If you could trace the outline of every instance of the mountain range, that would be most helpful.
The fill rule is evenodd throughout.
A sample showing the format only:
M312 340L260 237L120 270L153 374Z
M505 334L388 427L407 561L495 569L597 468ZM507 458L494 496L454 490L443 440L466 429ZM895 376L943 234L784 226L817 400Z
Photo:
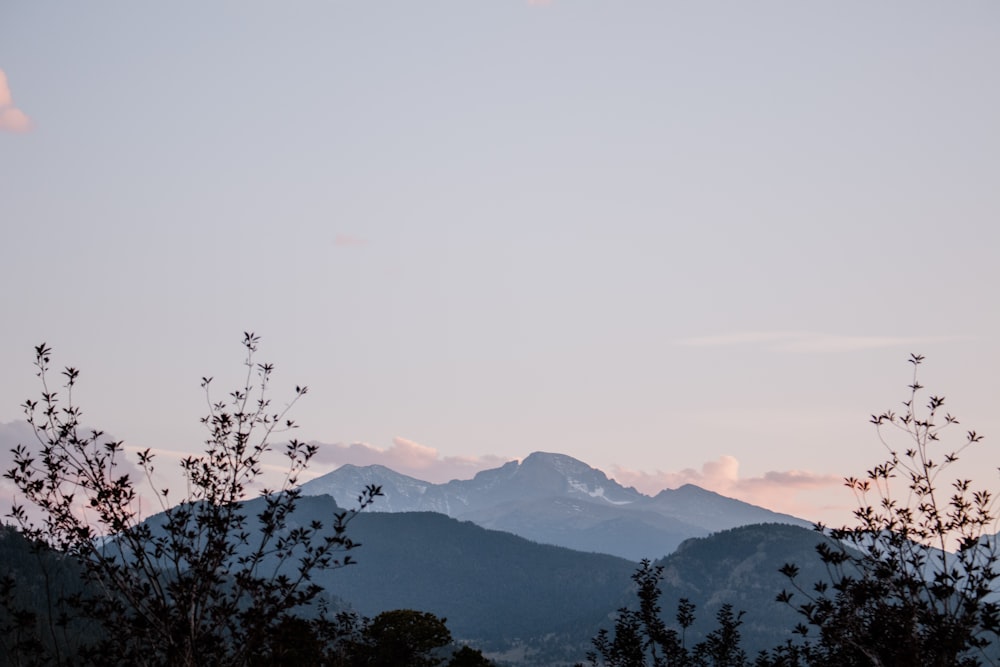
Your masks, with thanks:
M446 620L455 637L483 650L500 665L572 665L582 660L599 628L612 628L615 610L637 605L631 576L637 564L621 558L551 546L429 512L365 513L350 524L349 534L363 545L356 552L357 563L346 568L320 573L315 579L326 591L360 613L371 616L389 609L410 608L428 611ZM789 585L778 571L786 561L800 565L802 582L822 581L826 573L814 549L822 537L808 529L779 523L741 527L684 542L674 553L655 562L664 567L662 610L664 620L673 628L678 601L684 597L696 606L696 621L687 635L693 645L716 627L715 614L725 602L744 614L742 628L745 648L751 653L783 643L800 619L792 609L775 601L777 594ZM333 506L328 496L305 497L299 510L304 521L327 515Z
M825 573L813 549L821 537L800 525L806 522L688 485L650 497L608 479L605 474L573 458L559 454L535 453L523 460L479 473L474 479L434 485L378 466L346 466L305 484L297 509L285 522L284 530L328 522L368 484L381 484L386 497L378 499L377 510L359 513L347 528L351 538L361 544L350 567L314 572L313 580L336 608L350 608L370 617L391 609L418 609L443 617L456 638L482 649L501 665L572 665L582 659L598 629L612 627L615 610L636 604L632 577L638 558L649 557L664 567L663 614L668 624L681 597L697 605L697 621L688 634L692 644L714 628L714 614L726 601L745 613L742 629L746 648L752 652L784 641L798 618L787 606L775 603L775 596L786 584L777 570L787 561L801 565L803 582L821 580ZM256 517L263 511L264 499L246 501L245 516ZM40 577L16 574L26 584Z
M434 512L486 528L505 531L534 541L582 551L608 554L631 560L656 559L672 552L685 540L740 526L763 523L778 523L809 527L811 522L730 498L690 484L648 496L631 487L623 487L601 471L565 454L534 452L520 462L514 461L479 473L472 479L436 484L417 479L378 465L364 466L344 465L332 472L304 483L300 489L305 496L329 495L348 508L363 488L371 484L382 486L383 495L370 510L383 513Z
M315 571L313 577L335 609L352 609L370 617L392 609L415 609L441 616L457 639L484 651L499 664L536 667L575 664L582 660L597 630L612 627L615 610L636 604L631 578L637 563L616 557L541 544L431 512L365 513L355 516L347 533L363 546L353 552L355 564L343 568ZM726 601L745 613L742 628L745 648L751 653L783 642L798 619L791 609L775 602L775 595L787 585L777 570L787 561L801 565L803 582L823 579L824 570L813 548L820 538L815 532L794 526L772 524L748 526L686 541L676 552L657 562L664 567L663 618L671 627L678 600L682 597L697 605L696 621L687 634L693 644L715 628L714 615ZM46 582L66 582L72 592L85 585L73 560L38 551L11 529L0 529L0 575L13 575L26 603L47 619ZM286 530L329 520L340 509L330 496L304 496L284 526ZM259 498L246 502L243 513L254 518L264 509L264 500Z

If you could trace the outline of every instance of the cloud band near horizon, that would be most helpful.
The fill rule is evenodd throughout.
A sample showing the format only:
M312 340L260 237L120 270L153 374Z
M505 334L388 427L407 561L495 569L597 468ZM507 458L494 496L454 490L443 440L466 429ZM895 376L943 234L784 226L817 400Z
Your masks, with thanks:
M797 470L779 471L769 471L758 477L741 477L739 470L740 463L735 457L726 455L703 464L700 470L690 468L675 472L658 471L654 473L636 471L614 465L609 476L624 485L632 486L641 492L652 495L664 489L674 489L689 483L719 494L773 510L817 521L819 510L833 509L839 512L842 508L817 508L814 504L799 498L801 494L812 491L827 490L843 485L843 479L836 475Z
M797 470L769 471L758 477L740 477L739 461L733 456L724 456L704 463L699 471L691 468L675 472L640 472L615 464L605 473L623 486L631 486L650 497L665 489L674 489L689 483L723 495L781 512L813 519L819 508L799 496L814 491L826 491L844 484L840 476ZM315 461L339 467L346 464L360 466L381 465L403 474L431 483L443 483L455 479L470 479L478 472L500 466L513 459L492 455L473 457L442 456L437 449L397 436L389 448L380 448L367 443L337 444L314 443L320 446Z
M15 106L12 94L10 90L7 76L3 69L0 69L0 131L16 133L25 133L31 130L33 125L32 121L22 110Z
M699 471L691 468L673 472L658 471L651 473L632 470L620 465L612 465L606 474L622 485L635 487L638 491L651 496L663 490L693 484L711 491L773 510L815 520L822 511L832 509L839 515L844 513L844 508L822 506L801 497L815 491L827 491L844 483L839 476L798 470L770 471L755 477L740 477L740 462L733 456L722 456L715 460L704 463ZM359 466L382 465L399 473L432 483L445 483L454 479L470 479L481 471L499 467L514 459L494 455L474 456L444 456L436 449L402 437L395 437L390 447L380 448L364 442L327 444L316 442L319 448L314 461L316 465L310 472L316 476L347 464ZM0 463L5 469L12 464L10 449L20 443L30 443L34 434L25 421L0 423ZM178 459L190 454L158 448L157 455ZM141 476L134 463L122 461L136 480ZM0 483L0 492L7 496L13 492L13 486ZM164 465L159 472L170 474L171 465ZM276 472L281 472L277 466L267 465Z

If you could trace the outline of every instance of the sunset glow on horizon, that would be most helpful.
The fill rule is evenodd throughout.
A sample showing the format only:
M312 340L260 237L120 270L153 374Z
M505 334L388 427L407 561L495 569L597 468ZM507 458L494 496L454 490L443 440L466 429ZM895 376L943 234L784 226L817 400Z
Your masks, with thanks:
M265 3L79 4L58 0L54 6L14 2L0 10L0 276L5 327L0 328L0 444L5 452L25 436L21 404L40 390L31 364L33 346L45 341L54 348L53 366L77 366L84 421L140 449L157 449L162 463L200 449L205 401L198 380L213 374L220 392L241 382L240 334L250 329L262 336L260 359L276 363L272 399L283 404L298 383L311 389L293 411L301 439L322 443L311 475L345 464L380 464L432 483L467 477L537 451L566 453L649 495L687 483L807 519L848 522L854 501L843 477L862 474L886 455L868 418L906 400L910 352L927 355L919 377L962 421L945 443L959 442L968 427L986 436L955 468L981 486L998 487L1000 336L1000 86L1000 7L994 3L696 3L503 0L486 3Z

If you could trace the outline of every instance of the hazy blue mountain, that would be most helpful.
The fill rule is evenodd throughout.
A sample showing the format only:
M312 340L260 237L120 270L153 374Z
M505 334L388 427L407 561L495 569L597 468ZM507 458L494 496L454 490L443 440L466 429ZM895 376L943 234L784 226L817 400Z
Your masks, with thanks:
M328 494L348 505L367 484L381 484L384 494L371 510L375 512L437 512L488 528L506 531L535 541L580 550L610 554L633 560L662 557L677 548L684 540L743 525L759 523L784 523L809 527L810 523L689 485L651 497L609 479L605 473L571 457L560 454L535 452L520 462L515 461L478 473L473 479L434 484L400 474L382 466L346 466L301 485L304 495Z
M483 471L470 480L455 480L442 484L435 484L397 473L381 465L361 466L346 465L302 485L303 492L308 495L330 494L343 503L354 498L366 484L377 483L383 487L384 498L379 499L378 511L432 511L454 516L508 502L559 496L599 501L615 506L635 503L646 497L632 488L626 488L611 480L602 472L566 455L535 452L521 462L512 461L497 468Z
M468 513L460 517L487 528L507 531L535 541L562 546L578 550L611 554L637 561L645 557L653 558L669 554L682 542L690 537L707 535L708 531L680 520L637 507L626 511L619 507L611 507L598 503L561 497L544 498L509 502L482 510Z
M692 484L686 484L678 488L663 490L649 501L649 508L663 515L676 518L695 525L709 532L716 532L741 526L762 523L781 523L811 528L814 523L789 515L775 512L707 490Z

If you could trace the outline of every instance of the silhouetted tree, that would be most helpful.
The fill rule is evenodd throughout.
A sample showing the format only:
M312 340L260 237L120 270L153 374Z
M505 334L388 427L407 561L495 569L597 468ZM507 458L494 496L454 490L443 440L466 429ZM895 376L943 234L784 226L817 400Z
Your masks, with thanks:
M742 614L733 612L731 605L724 605L717 614L718 628L691 649L686 648L685 634L694 622L695 606L685 599L679 600L676 618L680 631L666 626L662 619L659 602L663 572L663 566L653 566L649 560L643 560L633 575L639 604L638 610L623 608L618 611L613 635L603 628L592 641L594 649L586 655L591 667L742 667L748 664L745 653L741 650L739 629Z
M996 660L984 652L1000 633L1000 610L996 590L998 550L993 530L997 505L990 491L973 489L970 479L957 479L946 494L937 485L942 472L958 460L964 449L982 440L975 431L969 431L960 447L941 450L940 433L959 421L943 411L944 398L931 395L924 410L919 410L917 369L924 357L911 355L914 372L902 415L889 411L871 418L890 456L867 472L865 479L849 478L845 482L857 495L856 525L839 528L815 527L828 538L817 545L817 552L831 578L806 588L797 582L798 566L787 563L782 569L793 587L778 594L777 600L795 608L806 620L792 631L796 637L756 657L756 667L966 667ZM660 571L644 561L634 576L640 601L639 610L619 610L613 636L603 629L593 641L595 649L588 656L591 665L614 667L705 665L740 667L750 664L740 645L740 616L725 604L717 615L718 628L689 652L679 634L663 625L658 604ZM682 601L678 621L683 630L690 626L693 610ZM885 432L891 428L903 436L904 447L897 447Z
M491 667L495 664L485 657L481 651L467 646L463 646L454 652L447 664L447 667Z
M92 637L101 630L93 621L79 617L68 603L68 598L82 593L87 589L79 564L41 542L29 540L13 526L0 525L0 664L41 664L50 657L55 664L78 652L86 637Z
M430 613L404 609L383 612L365 623L351 663L360 667L432 667L442 664L446 659L441 650L452 642L452 636L446 625L446 621Z
M37 346L35 363L42 386L41 398L24 402L25 414L37 437L37 449L19 445L14 451L14 466L4 474L43 515L37 525L22 506L15 506L11 515L26 535L78 559L92 588L72 601L77 612L100 623L103 631L82 658L103 665L244 665L277 649L288 656L289 646L268 644L284 630L306 633L293 614L316 602L322 589L310 580L313 571L350 564L350 551L359 545L346 536L347 523L381 493L379 487L368 486L359 497L356 509L337 513L326 526L321 521L286 529L285 523L299 500L298 478L316 453L316 446L292 439L283 449L288 471L279 489L263 490L264 507L254 518L246 515L242 503L262 474L263 457L272 450L271 437L296 426L285 415L307 389L297 386L292 401L281 411L273 411L267 389L274 365L254 361L259 338L248 332L244 337L246 375L244 383L224 401L211 400L209 377L201 379L210 408L202 421L208 432L204 453L181 460L188 491L175 503L168 489L151 488L164 511L148 522L137 513L137 484L123 469L124 444L81 426L82 412L72 399L79 373L74 367L63 370L65 397L49 387L50 348ZM139 453L139 464L152 486L154 455L148 450Z
M984 650L1000 631L1000 609L996 601L995 584L998 576L996 536L990 533L996 517L994 496L987 490L974 490L969 479L957 479L946 493L939 488L939 478L965 448L981 441L981 436L970 430L958 448L943 448L939 434L959 421L943 411L944 397L930 396L923 410L917 406L922 387L917 378L917 369L924 357L912 354L913 377L901 416L889 410L871 419L889 455L887 460L869 470L864 479L848 478L845 482L857 495L856 525L839 528L817 526L817 530L833 539L817 545L819 557L829 570L830 580L816 582L810 589L797 582L798 567L787 563L782 570L792 585L777 598L798 610L806 621L795 630L806 640L800 647L790 645L780 652L788 664L830 665L923 666L980 665ZM890 439L887 429L902 436L901 447Z
M722 604L716 616L718 627L709 634L704 641L698 644L693 651L694 664L699 665L709 665L713 667L742 667L748 664L746 653L740 646L741 642L741 636L739 630L741 623L742 612L735 613L731 604Z

